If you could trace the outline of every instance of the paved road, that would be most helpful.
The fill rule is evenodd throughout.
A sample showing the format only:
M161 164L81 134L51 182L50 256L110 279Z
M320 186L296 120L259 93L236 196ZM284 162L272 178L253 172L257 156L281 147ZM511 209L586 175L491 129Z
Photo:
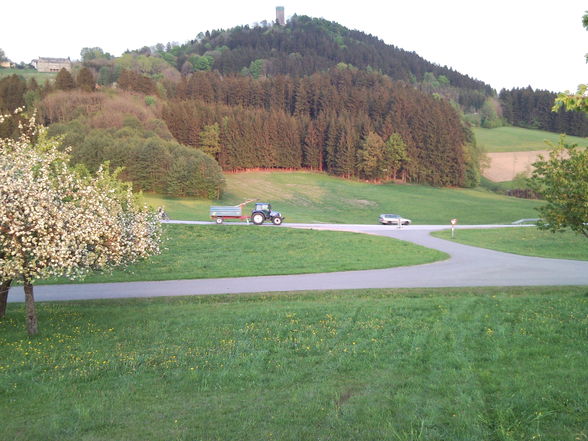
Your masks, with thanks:
M329 229L359 232L397 238L446 252L451 256L449 260L417 266L386 269L298 275L169 281L35 286L35 296L37 301L133 297L173 296L264 292L270 291L281 292L293 291L368 288L428 287L497 286L570 285L588 285L588 262L530 257L515 255L463 245L429 236L431 231L447 229L447 226L412 226L399 228L394 226L364 225L284 224L289 227L315 229ZM9 301L23 301L24 295L22 288L17 287L11 290ZM495 225L483 226L461 226L456 230L468 228L498 227ZM198 222L177 222L182 223L202 223ZM280 227L266 226L270 228L284 228Z

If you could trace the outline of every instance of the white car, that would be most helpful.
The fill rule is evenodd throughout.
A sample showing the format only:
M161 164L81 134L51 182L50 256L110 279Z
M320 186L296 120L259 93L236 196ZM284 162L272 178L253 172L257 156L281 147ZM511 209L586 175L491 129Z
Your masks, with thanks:
M399 215L395 214L381 214L379 217L379 222L384 225L410 225L412 220L404 218Z

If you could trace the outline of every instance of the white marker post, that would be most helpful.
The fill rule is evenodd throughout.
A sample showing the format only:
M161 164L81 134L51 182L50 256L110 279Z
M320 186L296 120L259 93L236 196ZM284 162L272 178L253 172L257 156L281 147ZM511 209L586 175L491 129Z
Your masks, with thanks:
M454 237L454 232L455 226L457 223L457 219L455 218L450 220L451 224L452 240Z

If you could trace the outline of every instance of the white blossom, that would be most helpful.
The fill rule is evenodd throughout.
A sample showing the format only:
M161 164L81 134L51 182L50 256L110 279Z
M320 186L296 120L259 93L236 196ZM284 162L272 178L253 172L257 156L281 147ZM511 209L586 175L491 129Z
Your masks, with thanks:
M17 140L0 139L0 280L22 279L31 283L37 279L55 276L79 277L92 270L125 265L159 252L161 228L156 212L138 204L130 189L116 180L116 176L103 167L92 177L70 168L68 153L59 150L57 141L47 139L44 130L38 128L32 117L23 124L21 137ZM0 116L0 122L9 116Z

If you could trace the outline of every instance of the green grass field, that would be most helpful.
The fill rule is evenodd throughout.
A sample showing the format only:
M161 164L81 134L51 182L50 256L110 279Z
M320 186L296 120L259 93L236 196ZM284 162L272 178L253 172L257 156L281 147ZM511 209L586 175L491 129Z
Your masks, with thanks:
M542 202L507 197L479 189L461 189L439 188L417 185L386 184L378 185L341 179L324 174L305 172L246 172L226 175L227 189L221 201L210 201L185 198L165 198L155 195L144 195L152 206L164 206L171 218L183 220L209 220L209 205L234 205L253 198L272 203L273 207L286 216L285 222L320 223L347 223L376 224L380 213L396 213L411 219L415 224L449 224L450 219L458 217L460 224L486 224L509 223L522 218L537 217L535 208L540 206ZM252 210L250 204L243 209Z
M572 232L556 233L556 234L533 227L520 227L522 228L460 230L456 230L454 240L460 243L485 248L511 253L531 256L578 260L588 260L588 239ZM433 233L433 236L451 240L451 231L442 231Z
M3 417L1 438L12 441L147 440L435 440L584 440L588 429L588 287L409 290L369 290L282 295L222 296L49 303L39 304L40 334L33 338L25 335L23 304L10 304L7 316L0 323L0 413Z
M57 73L41 73L34 69L26 69L4 68L0 68L0 79L4 77L13 75L15 74L21 76L27 80L34 77L38 84L41 85L50 80L55 79Z
M384 237L344 232L300 230L274 226L260 227L252 224L247 226L213 225L170 225L165 226L166 238L162 254L132 266L126 270L88 276L84 282L115 282L169 280L311 273L384 268L428 263L447 258L447 254L406 242ZM64 278L41 283L74 283Z
M550 148L545 142L546 139L554 143L558 143L560 135L554 133L538 130L534 130L515 127L503 127L492 129L487 129L476 127L473 128L478 145L483 147L488 152L510 152L525 151L546 150ZM588 146L588 139L579 137L566 136L567 142L572 144L575 143L582 146Z

